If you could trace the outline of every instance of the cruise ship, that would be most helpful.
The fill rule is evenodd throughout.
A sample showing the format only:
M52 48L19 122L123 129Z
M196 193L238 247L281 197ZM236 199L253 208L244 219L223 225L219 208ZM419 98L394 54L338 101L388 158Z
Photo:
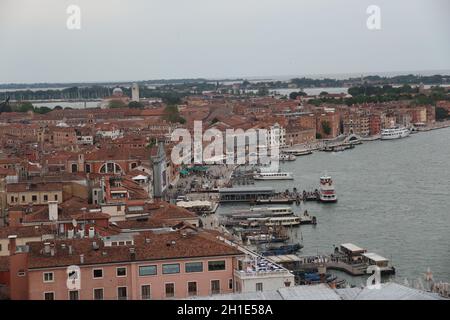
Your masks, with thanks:
M293 180L293 174L290 172L259 172L254 175L254 179L257 180Z
M383 129L381 132L381 138L382 140L386 140L397 139L406 137L410 135L410 131L408 128L404 127L394 127L396 128Z
M320 178L319 197L319 201L327 203L337 202L337 198L333 184L333 182L330 176L322 176Z

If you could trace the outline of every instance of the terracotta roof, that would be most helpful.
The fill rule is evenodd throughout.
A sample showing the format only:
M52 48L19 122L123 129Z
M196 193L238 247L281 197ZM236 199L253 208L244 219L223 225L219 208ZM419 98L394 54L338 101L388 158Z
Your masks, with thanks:
M44 244L41 242L33 242L29 243L29 268L47 268L72 265L82 265L80 262L80 254L84 255L84 265L95 264L130 262L133 261L146 261L172 259L178 259L200 257L208 257L234 255L244 255L239 250L224 243L216 238L210 233L203 231L197 231L188 232L184 230L169 232L159 233L148 231L134 236L134 245L114 246L106 247L101 239L80 239L51 241L55 246L55 256L46 255L42 254ZM99 246L99 250L94 250L91 245L94 240ZM130 248L134 248L135 252L135 258L131 258ZM72 245L72 254L69 254L67 246ZM66 244L66 249L61 248L61 244Z
M0 238L2 239L6 239L10 235L17 235L18 238L22 238L37 237L47 234L53 234L53 233L50 226L21 226L19 227L4 227L0 228Z
M35 192L44 191L62 191L62 183L56 182L47 182L43 183L20 183L8 184L6 188L7 192L30 192L37 191Z

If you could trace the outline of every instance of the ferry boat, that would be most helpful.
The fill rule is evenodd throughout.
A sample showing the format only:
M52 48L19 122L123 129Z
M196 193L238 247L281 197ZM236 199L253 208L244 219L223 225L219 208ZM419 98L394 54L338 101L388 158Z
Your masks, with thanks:
M381 130L381 140L389 140L402 138L406 137L410 135L410 131L408 128L404 127L395 127L393 128L385 129Z
M337 202L337 198L333 184L333 182L330 176L322 176L320 178L319 197L319 201L326 203L330 203Z
M259 172L254 175L254 179L257 180L293 180L293 174L290 172Z
M230 214L234 215L259 213L264 214L276 216L283 216L281 215L287 216L295 214L290 206L274 206L272 207L253 207L247 210L238 210L234 211Z
M264 224L266 226L299 226L301 223L301 218L297 216L289 216L287 217L278 217L258 218L249 218L248 221L251 222L256 222Z
M285 235L277 235L261 233L261 234L247 236L247 242L249 242L252 244L277 243L289 241L289 237Z

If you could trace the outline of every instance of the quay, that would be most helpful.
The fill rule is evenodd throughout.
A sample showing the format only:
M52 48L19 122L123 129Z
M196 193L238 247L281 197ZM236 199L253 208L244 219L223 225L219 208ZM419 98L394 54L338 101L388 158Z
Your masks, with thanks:
M395 274L395 268L389 264L389 260L375 253L368 253L367 250L350 243L340 244L340 248L335 248L335 253L328 255L304 256L287 255L283 256L273 256L268 258L294 272L301 272L310 270L323 269L325 273L327 269L342 271L352 276L360 276L367 275L367 268L371 265L375 265L379 267L382 275Z
M229 188L219 188L219 201L223 203L224 202L247 202L254 201L258 199L268 199L275 194L274 188L270 187L233 187Z

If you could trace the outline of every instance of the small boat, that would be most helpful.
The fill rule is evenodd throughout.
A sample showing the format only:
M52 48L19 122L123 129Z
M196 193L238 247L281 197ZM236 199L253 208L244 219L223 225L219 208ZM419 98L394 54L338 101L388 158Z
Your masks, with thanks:
M292 154L283 154L285 153L281 154L280 153L279 160L284 161L294 161L296 160L296 156Z
M293 180L293 174L290 172L262 172L254 174L254 178L256 180Z
M300 216L301 222L300 224L311 224L315 225L317 224L317 220L315 216L313 216L309 215L308 211L306 209L302 216Z

